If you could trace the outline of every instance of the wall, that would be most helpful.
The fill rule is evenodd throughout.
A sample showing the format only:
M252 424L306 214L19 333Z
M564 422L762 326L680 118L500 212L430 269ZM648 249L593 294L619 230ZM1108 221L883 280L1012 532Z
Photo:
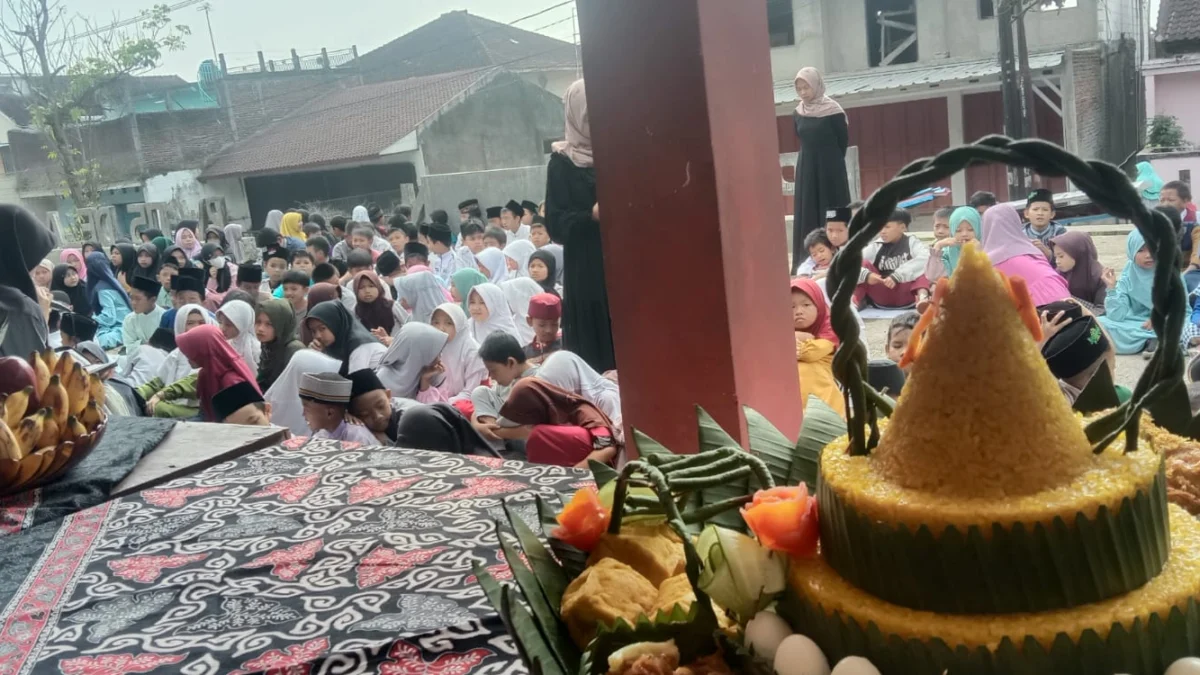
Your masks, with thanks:
M478 199L483 210L488 206L501 205L511 199L541 202L545 196L547 158L537 165L487 171L427 175L420 178L420 198L426 205L428 213L441 208L454 216L458 211L457 205L469 197ZM451 217L452 227L458 222L456 217Z
M424 131L419 133L419 141L428 172L436 174L456 173L538 165L545 162L545 141L564 137L563 105L560 99L514 76L500 75L486 87L444 113Z
M1157 173L1164 182L1176 180L1183 180L1193 186L1193 197L1195 197L1196 182L1200 177L1200 151L1139 155L1139 160L1149 160Z
M520 74L522 78L553 95L561 100L569 86L582 76L580 72L573 70L560 70L556 71L530 72Z
M775 80L791 80L802 67L811 66L827 72L825 44L823 38L824 17L825 11L821 2L813 0L796 0L792 4L795 45L772 48L770 52L772 72Z
M124 184L137 183L141 173L130 126L130 117L80 127L83 140L82 147L86 157L98 159L103 178L107 183ZM19 188L23 194L53 194L58 192L62 174L58 162L48 158L43 135L39 131L13 130L7 133L12 155L19 173Z
M1063 79L1065 85L1069 80L1070 86L1064 88L1064 97L1071 91L1073 98L1075 147L1068 149L1085 158L1099 158L1103 156L1105 147L1105 106L1103 76L1103 56L1099 47L1091 49L1073 50L1067 54L1067 69ZM1068 114L1068 108L1064 108L1064 115Z
M148 177L145 181L143 193L146 202L164 202L169 204L169 210L173 220L198 219L200 201L205 198L224 197L226 201L226 209L230 222L239 222L248 223L250 211L241 180L236 178L226 178L211 180L202 183L196 179L202 171L198 169L189 169L169 172Z
M233 140L232 130L228 122L226 111L219 109L194 110L163 112L137 115L137 122L145 171L150 174L202 167L211 155Z
M1186 140L1191 143L1200 145L1200 110L1200 69L1189 73L1158 74L1154 76L1154 99L1151 103L1153 108L1147 111L1147 117L1162 114L1175 116L1184 130Z

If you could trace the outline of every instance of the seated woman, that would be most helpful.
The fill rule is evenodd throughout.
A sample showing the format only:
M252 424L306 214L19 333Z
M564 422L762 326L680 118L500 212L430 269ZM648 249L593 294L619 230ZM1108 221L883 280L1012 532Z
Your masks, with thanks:
M1135 354L1145 351L1152 354L1157 348L1157 338L1151 327L1152 293L1155 261L1138 229L1134 229L1129 233L1126 244L1128 260L1118 280L1112 270L1106 270L1103 275L1107 290L1105 302L1105 314L1096 318L1108 333L1118 354Z
M152 279L157 279L160 266L161 266L160 260L161 252L155 243L146 243L141 245L137 249L137 266L134 271L134 276ZM132 279L128 282L132 285Z
M109 257L115 277L126 291L131 290L132 278L138 268L136 248L132 244L126 243L118 243L109 248Z
M840 414L845 416L845 401L832 372L833 355L838 343L838 338L831 325L824 293L819 285L811 279L798 278L791 281L791 293L796 345L797 365L802 404L806 405L810 396L816 396Z
M64 263L55 266L52 276L51 291L61 291L67 295L71 306L72 312L90 317L92 312L88 298L86 284L79 275L75 268Z
M85 259L83 254L80 249L69 248L63 250L60 254L60 263L68 265L76 270L82 280L86 281L87 273Z
M223 304L216 313L216 319L222 333L233 349L253 372L257 373L260 363L262 347L255 334L256 312L250 304L242 300L229 300Z
M257 389L255 373L236 352L218 327L211 325L201 325L177 337L177 348L188 360L191 367L199 369L196 390L204 420L210 422L220 422L212 406L212 400L215 395L226 388L242 382L249 382Z
M380 362L376 372L379 378L396 397L413 399L423 403L447 402L449 398L440 386L444 383L444 367L440 360L440 355L448 340L447 334L427 324L412 322L403 326Z
M262 391L268 390L280 376L294 355L305 347L297 337L297 323L294 311L288 301L279 299L270 299L259 303L255 325L255 336L261 346L260 359L257 377L258 385Z
M357 300L354 309L355 315L372 334L386 342L391 340L408 320L409 316L400 303L392 299L386 286L375 272L365 271L355 275L352 284Z
M338 372L347 374L365 368L377 368L388 348L377 339L348 311L343 303L327 301L310 308L305 323L315 338L310 346L340 361L342 365Z
M967 243L981 239L982 220L978 210L969 206L956 208L951 214L949 220L949 228L950 236L934 243L925 270L925 275L931 285L939 279L952 276L956 268L962 246Z
M109 259L99 251L88 254L86 261L88 274L87 285L89 301L94 313L93 317L100 326L95 340L105 349L114 349L122 344L124 318L132 311L130 297L120 282L114 277Z
M494 283L483 283L472 288L468 297L468 312L471 318L471 334L480 345L492 333L501 332L516 338L520 344L520 335L516 327L512 313L503 290Z
M1108 289L1102 278L1104 268L1098 259L1097 249L1090 235L1080 231L1069 231L1064 234L1056 237L1051 240L1057 271L1066 279L1070 295L1093 311L1103 312Z
M448 340L442 350L440 359L444 369L444 380L440 387L452 404L458 401L469 402L473 390L485 382L488 378L487 370L479 356L479 345L470 334L468 320L464 311L457 303L444 303L436 308L431 318L432 327L448 335Z
M51 302L50 290L36 288L30 273L45 257L54 246L54 235L26 210L16 205L0 205L0 322L6 329L0 340L0 355L27 358L31 352L44 350L48 344L49 334L47 323Z
M617 384L594 370L580 356L568 351L558 351L547 356L537 372L536 377L546 381L564 390L582 397L597 407L612 420L616 428L620 429L622 425L622 417L620 393Z
M1070 293L1066 281L1050 264L1046 257L1025 235L1021 218L1013 207L1002 204L989 208L983 217L982 248L996 269L1008 276L1016 276L1024 279L1035 307L1069 299Z
M191 365L188 358L177 346L163 362L156 376L138 389L138 393L146 403L146 414L160 417L182 419L189 419L200 415L200 404L198 400L196 371ZM204 325L212 325L216 322L200 304L189 304L180 308L174 318L174 334L176 340L189 331Z
M463 454L495 455L488 444L463 414L454 407L445 403L421 404L409 399L395 398L372 370L365 369L350 374L353 385L350 411L380 442L399 447Z
M590 460L611 464L616 459L619 449L618 436L619 428L597 407L582 397L563 390L539 378L525 378L516 381L500 411L501 419L519 425L525 436L526 460L533 463L582 468L586 468Z

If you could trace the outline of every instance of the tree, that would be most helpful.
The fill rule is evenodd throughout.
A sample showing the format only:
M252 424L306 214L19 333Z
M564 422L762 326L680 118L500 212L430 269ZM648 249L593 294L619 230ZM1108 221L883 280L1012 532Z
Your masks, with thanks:
M126 78L143 74L157 67L164 53L182 49L191 30L186 26L172 23L168 5L158 5L141 13L136 19L101 28L69 15L61 0L3 0L0 10L0 63L20 81L20 91L35 127L44 134L47 157L56 164L61 173L60 187L63 197L71 199L77 209L97 205L103 184L99 161L86 157L78 127Z
M1176 117L1168 115L1157 115L1151 120L1147 143L1149 148L1161 150L1176 150L1186 147L1185 133Z

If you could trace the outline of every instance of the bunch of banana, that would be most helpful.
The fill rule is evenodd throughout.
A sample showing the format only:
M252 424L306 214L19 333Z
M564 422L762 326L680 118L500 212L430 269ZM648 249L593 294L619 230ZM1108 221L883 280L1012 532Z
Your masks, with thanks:
M70 448L97 428L104 419L103 409L105 394L103 383L97 375L89 375L71 355L47 351L30 355L29 361L35 376L35 384L6 395L0 394L0 450L0 459L19 461L28 454L60 451Z

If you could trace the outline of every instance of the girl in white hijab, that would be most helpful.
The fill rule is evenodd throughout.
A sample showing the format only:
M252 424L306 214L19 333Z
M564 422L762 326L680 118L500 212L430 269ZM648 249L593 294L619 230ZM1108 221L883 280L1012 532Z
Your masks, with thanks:
M501 249L488 247L482 250L475 256L479 264L487 269L486 275L489 277L489 281L494 284L498 284L508 279L509 277L505 253Z
M445 402L449 399L439 386L445 381L442 372L445 368L438 359L448 340L448 335L427 324L411 322L404 325L384 356L376 372L381 382L390 389L394 397L413 399L423 403ZM421 390L422 376L435 372L426 390Z
M506 297L503 290L492 282L473 286L468 298L468 308L471 318L471 335L480 345L492 332L502 332L510 335L519 340L517 329Z
M616 428L620 428L622 423L621 405L618 385L595 371L576 354L566 351L559 351L547 356L535 376L566 391L579 395L597 407L612 420Z
M426 324L430 323L430 318L435 308L450 299L447 291L435 275L429 271L418 271L398 278L395 283L397 294L411 313L411 320Z
M197 370L192 368L188 359L177 347L168 356L159 370L158 377L164 386L169 386ZM189 304L182 307L177 311L174 321L174 331L176 338L186 333L188 318L194 313L198 313L202 318L203 324L214 325L215 321L209 312L199 304Z
M528 310L530 302L533 296L545 292L541 285L526 276L521 278L511 279L500 284L513 315L513 319L517 332L517 337L522 346L528 345L534 340L535 334L533 329L528 320Z
M234 300L224 304L217 312L218 323L229 344L243 359L253 372L258 371L261 354L261 344L256 337L255 330L256 312L248 303L238 300Z
M279 233L284 214L279 210L271 210L267 215L264 225L264 229L273 229Z
M338 360L311 349L304 349L295 353L282 373L272 386L264 394L264 398L271 406L271 420L274 425L288 428L294 435L307 436L313 433L304 417L302 403L299 397L300 381L303 374L337 373L343 364Z
M245 257L242 239L244 229L242 225L238 224L229 224L224 227L224 232L226 243L226 247L224 252L231 261L239 264L245 262Z
M441 353L441 361L445 369L445 378L441 388L447 395L451 404L457 400L470 400L471 392L488 378L487 370L478 354L479 345L471 335L469 321L462 307L457 303L443 303L437 307L431 318L431 326L447 334L449 339Z
M509 278L528 277L528 272L527 268L530 257L537 249L529 240L519 240L510 244L503 249L509 271Z

